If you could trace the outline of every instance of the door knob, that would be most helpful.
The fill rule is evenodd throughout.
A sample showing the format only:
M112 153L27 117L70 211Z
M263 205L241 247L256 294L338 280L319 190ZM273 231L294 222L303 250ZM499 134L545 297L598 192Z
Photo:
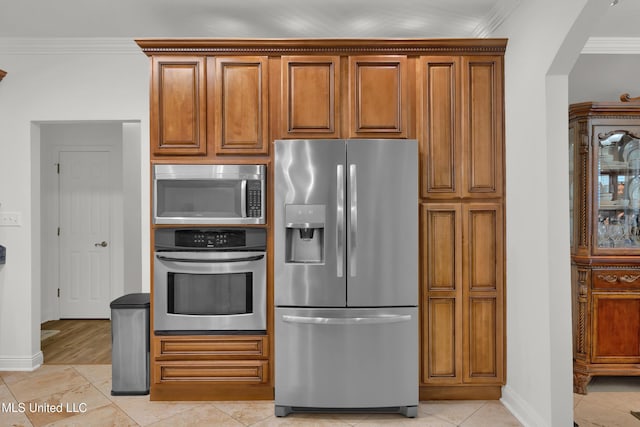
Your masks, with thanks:
M94 246L97 247L107 247L108 245L109 244L105 241L103 241L99 243L95 243Z

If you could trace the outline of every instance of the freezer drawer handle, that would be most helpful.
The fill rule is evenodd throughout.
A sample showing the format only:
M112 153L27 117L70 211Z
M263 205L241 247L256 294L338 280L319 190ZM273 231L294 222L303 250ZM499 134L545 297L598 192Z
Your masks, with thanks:
M387 324L405 322L411 320L411 315L384 315L364 317L339 318L321 317L311 317L287 315L282 316L283 321L290 323L312 324L321 325L355 325L378 324Z

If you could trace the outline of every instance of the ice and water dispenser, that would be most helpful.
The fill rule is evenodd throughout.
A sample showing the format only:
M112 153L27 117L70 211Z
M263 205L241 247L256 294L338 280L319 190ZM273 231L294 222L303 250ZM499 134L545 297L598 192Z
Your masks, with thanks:
M285 257L287 263L324 263L324 251L325 205L303 204L285 205L286 243Z

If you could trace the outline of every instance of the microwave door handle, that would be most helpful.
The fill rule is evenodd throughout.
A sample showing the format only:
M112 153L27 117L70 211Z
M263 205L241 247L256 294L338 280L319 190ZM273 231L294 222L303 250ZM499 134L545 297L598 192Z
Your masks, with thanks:
M345 219L344 204L344 165L338 164L336 170L337 186L336 184L337 200L336 217L337 221L336 226L336 237L337 277L342 278L344 274L344 246L345 242L344 235L344 223Z
M156 255L157 259L164 261L175 262L200 263L222 263L245 262L256 261L264 258L264 255L260 255L247 257L238 258L218 259L191 258L185 258L171 257L159 255Z
M240 208L241 212L241 217L245 219L248 215L247 214L247 181L248 180L244 179L242 180L241 181L241 201L240 199L241 204Z

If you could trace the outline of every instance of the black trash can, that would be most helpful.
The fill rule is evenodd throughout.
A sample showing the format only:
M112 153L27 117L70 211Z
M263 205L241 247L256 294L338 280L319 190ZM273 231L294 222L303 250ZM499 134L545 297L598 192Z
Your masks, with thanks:
M149 394L149 350L150 332L149 327L150 293L134 293L122 296L111 302L112 364L112 388L111 395L144 395Z

